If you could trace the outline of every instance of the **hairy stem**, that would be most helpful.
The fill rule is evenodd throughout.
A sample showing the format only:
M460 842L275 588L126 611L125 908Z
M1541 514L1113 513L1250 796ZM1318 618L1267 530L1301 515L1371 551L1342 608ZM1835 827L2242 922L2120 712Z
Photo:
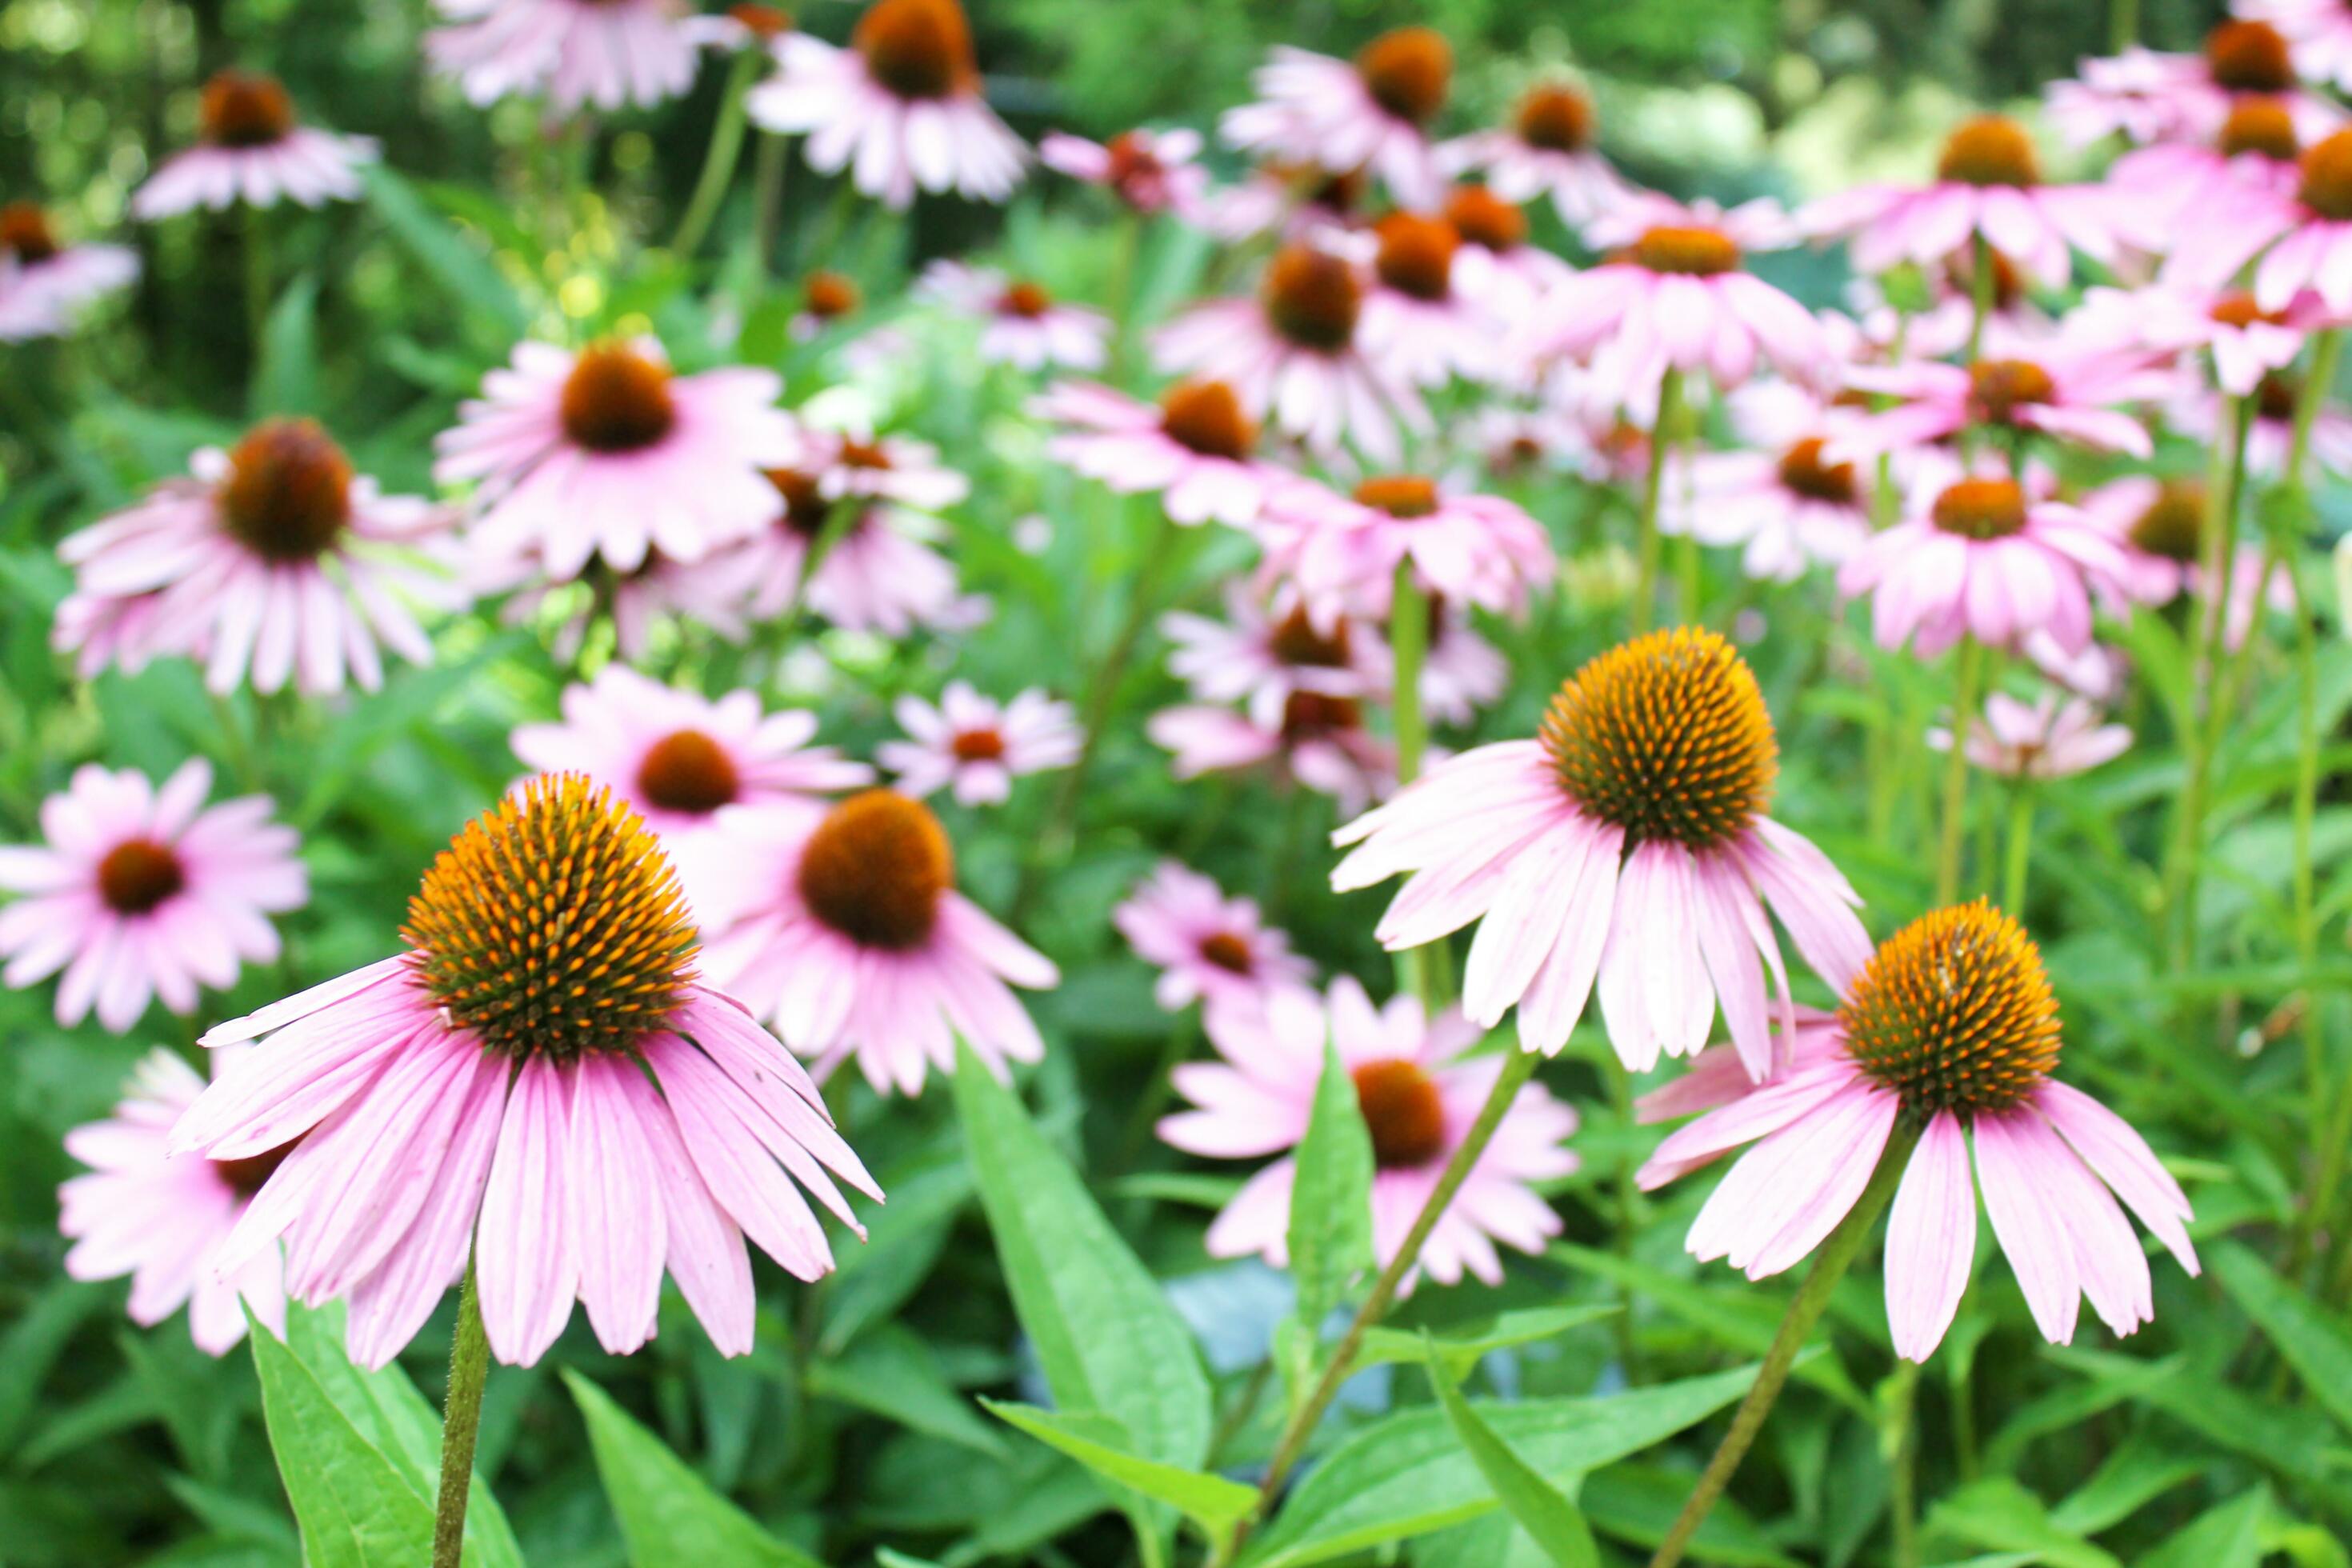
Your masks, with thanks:
M489 1352L478 1304L475 1269L470 1259L462 1284L456 1335L453 1342L446 1403L432 1563L434 1568L460 1568L465 1525Z
M1669 463L1673 431L1679 418L1682 384L1681 370L1669 366L1661 379L1652 435L1651 460L1645 481L1639 516L1637 584L1632 610L1632 629L1636 635L1649 629L1654 620L1662 548L1658 520L1664 471Z
M1963 634L1957 654L1950 741L1943 788L1935 903L1937 908L1950 904L1958 892L1969 767L1966 756L1966 736L1976 714L1983 679L1984 649L1972 635Z

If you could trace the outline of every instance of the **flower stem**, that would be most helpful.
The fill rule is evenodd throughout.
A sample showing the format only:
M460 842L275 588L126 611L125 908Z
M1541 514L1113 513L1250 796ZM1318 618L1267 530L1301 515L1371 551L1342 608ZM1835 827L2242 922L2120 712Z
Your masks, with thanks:
M1807 1338L1827 1305L1835 1286L1849 1268L1891 1197L1919 1132L1906 1121L1896 1122L1864 1192L1815 1255L1814 1263L1787 1310L1752 1386L1736 1413L1731 1426L1653 1558L1648 1568L1670 1568L1680 1561L1760 1430Z
M1411 557L1400 561L1395 572L1388 630L1393 656L1392 705L1396 746L1396 775L1400 789L1420 777L1427 739L1420 683L1431 629L1428 602L1419 585ZM1433 1014L1437 1005L1431 963L1434 948L1428 945L1401 950L1394 955L1398 987L1417 995Z
M1678 420L1683 377L1679 368L1669 366L1662 376L1652 435L1651 460L1639 513L1638 576L1632 614L1633 633L1647 632L1654 621L1662 548L1658 519L1664 476L1670 458L1672 433Z
M1972 635L1964 633L1958 649L1949 749L1944 781L1935 902L1937 907L1948 906L1958 893L1969 765L1966 757L1967 733L1976 713L1983 677L1984 649Z
M488 1345L479 1310L475 1270L470 1258L462 1284L446 1394L432 1563L434 1568L459 1568L464 1542L465 1523L488 1361Z
M2191 709L2188 732L2182 736L2186 773L2166 889L2165 924L2175 967L2186 964L2193 958L2198 928L2197 909L2205 816L2213 755L2224 739L2234 704L2227 668L2228 605L2235 569L2235 536L2244 479L2248 438L2255 412L2251 395L2231 405L2221 482L2211 493L2203 524L2200 565L2204 595L2195 640L2199 654L2195 676L2201 685L2202 707Z
M2007 828L2005 871L2002 887L2002 908L2013 918L2022 921L2028 884L2030 854L2033 827L2035 801L2031 783L2020 778L2013 792Z
M1307 1397L1292 1415L1277 1442L1255 1503L1209 1558L1210 1568L1224 1568L1234 1561L1249 1532L1281 1489L1321 1418L1353 1367L1366 1336L1391 1306L1405 1279L1410 1275L1429 1236L1490 1142L1517 1094L1533 1075L1540 1058L1532 1051L1512 1048L1486 1100L1390 1262L1381 1270Z
M712 136L698 181L670 248L682 260L690 260L699 248L725 197L738 163L746 128L745 98L764 53L751 47L739 51L730 68Z
M1966 347L1965 363L1973 365L1980 357L1985 328L1997 304L1998 273L1991 244L1980 231L1972 236L1971 269L1971 322Z
M245 300L248 335L248 373L257 385L272 296L271 264L265 209L248 201L243 205L243 246L245 268ZM251 411L257 416L269 412L257 407Z

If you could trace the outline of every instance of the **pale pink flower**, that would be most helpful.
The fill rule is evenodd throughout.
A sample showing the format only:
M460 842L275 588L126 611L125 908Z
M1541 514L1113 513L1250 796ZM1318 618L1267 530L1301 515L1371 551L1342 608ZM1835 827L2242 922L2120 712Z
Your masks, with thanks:
M483 397L459 405L459 424L436 437L436 479L444 483L475 482L472 547L493 560L536 552L550 577L565 582L580 575L593 558L620 572L635 569L656 549L672 561L689 562L758 531L775 513L775 493L761 469L792 460L797 446L793 421L776 406L782 379L766 370L738 365L675 376L655 339L601 342L577 353L538 342L519 344L509 365L484 376Z
M2037 281L2053 288L2064 286L2073 272L2071 247L2108 266L2118 258L2114 193L2098 186L2044 185L2033 141L2021 124L2002 115L1979 115L1958 126L1944 145L1935 182L1922 187L1867 184L1816 200L1799 215L1799 225L1810 238L1846 238L1856 269L1882 273L1907 260L1927 269L1939 267L1979 236Z
M173 1052L159 1047L142 1059L111 1117L68 1131L64 1149L89 1170L63 1182L58 1190L61 1233L74 1242L62 1265L68 1277L83 1281L131 1276L128 1315L142 1327L152 1327L187 1304L191 1338L207 1354L222 1356L246 1337L247 1310L274 1332L283 1334L285 1300L278 1253L266 1248L230 1272L217 1271L215 1260L258 1188L290 1150L270 1150L242 1160L217 1161L165 1152L171 1127L205 1089L205 1080Z
M1418 475L1395 475L1367 479L1347 496L1303 478L1274 492L1260 524L1268 573L1297 584L1320 623L1343 611L1386 617L1399 568L1408 562L1423 592L1505 614L1523 609L1532 588L1549 581L1556 565L1548 534L1523 509L1507 499L1446 488Z
M921 626L950 630L972 620L953 566L931 546L942 526L928 515L860 494L828 500L822 492L824 475L860 484L887 477L892 470L829 468L823 476L797 468L771 470L773 517L759 534L712 557L705 563L710 575L748 591L751 614L764 620L780 616L797 602L839 627L900 637ZM810 553L831 534L812 573ZM836 510L847 520L835 527Z
M1112 912L1112 922L1142 960L1160 970L1153 993L1160 1007L1173 1014L1199 1000L1206 1014L1225 1008L1261 1011L1277 990L1312 984L1315 970L1312 962L1292 951L1287 932L1265 923L1255 900L1224 897L1214 881L1171 860L1162 860Z
M1469 616L1450 602L1437 596L1428 601L1429 625L1418 685L1423 712L1431 722L1444 725L1469 725L1479 710L1496 702L1509 686L1511 669L1503 654L1474 629ZM1391 646L1381 639L1368 639L1366 656L1382 692L1393 691L1394 660Z
M941 464L936 446L898 434L877 436L863 424L841 429L798 424L796 454L790 459L791 468L814 476L818 495L828 501L845 498L893 502L928 513L961 504L971 491L968 477Z
M2202 350L2210 353L2214 383L2235 397L2253 392L2266 375L2294 363L2310 330L2324 324L2315 295L2305 294L2278 313L2261 310L2249 292L2218 292L2179 283L2158 283L2135 289L2090 288L2068 321L2069 333L2086 342L2101 342L2171 358Z
M1510 126L1472 133L1439 146L1438 163L1448 174L1481 173L1486 185L1506 201L1520 205L1549 195L1562 222L1575 229L1592 222L1632 194L1632 189L1598 151L1596 116L1590 97L1579 88L1560 81L1534 85L1520 98Z
M605 666L591 682L567 687L561 699L562 722L522 724L509 737L514 755L536 773L578 772L603 786L664 837L711 827L722 808L738 805L801 804L821 808L824 795L870 783L873 771L828 746L811 746L818 724L814 714L796 709L766 713L757 692L740 689L716 700L667 686L617 663Z
M1782 383L1756 383L1737 389L1727 400L1740 448L1678 455L1663 479L1659 530L1669 534L1691 533L1708 546L1742 546L1742 567L1750 577L1790 583L1813 564L1837 565L1853 553L1871 533L1868 471L1849 461L1828 461L1822 452L1852 410L1835 408L1803 388Z
M2018 650L2041 674L2065 689L2101 704L2113 704L2122 697L2129 674L2129 666L2121 652L2095 641L2074 653L2061 647L2046 630L2027 633Z
M2100 767L2129 749L2134 735L2126 725L2102 722L2102 712L2079 696L2062 702L2048 691L2030 704L1998 690L1987 698L1982 713L1970 721L1964 749L1968 761L1979 769L2003 776L2045 782ZM1953 742L1949 727L1938 726L1928 731L1927 742L1935 751L1948 752Z
M1240 182L1211 191L1203 200L1201 225L1215 237L1233 244L1273 233L1288 241L1350 228L1360 222L1369 184L1361 169L1336 170L1309 160L1268 159L1258 162Z
M1718 1004L1752 1077L1771 1068L1766 972L1790 1018L1789 982L1767 910L1778 915L1808 963L1834 984L1852 975L1868 954L1853 889L1815 846L1765 815L1778 767L1777 740L1754 677L1729 645L1711 632L1680 629L1647 634L1591 661L1562 687L1538 738L1484 745L1433 768L1390 804L1342 827L1333 842L1358 847L1333 871L1333 887L1347 891L1412 873L1375 931L1391 952L1422 946L1478 921L1464 975L1463 1004L1472 1020L1492 1028L1516 1005L1521 1047L1554 1054L1566 1043L1596 985L1615 1051L1636 1072L1703 1047Z
M1685 1245L1702 1261L1722 1258L1755 1280L1800 1263L1844 1219L1861 1195L1900 1119L1922 1126L1887 1219L1885 1299L1895 1350L1904 1358L1924 1362L1944 1337L1970 1277L1975 1245L1978 1189L2038 1328L2053 1343L2071 1342L2082 1296L2119 1336L2153 1319L2147 1259L2116 1198L2195 1275L2187 1198L2137 1131L2089 1096L2050 1077L2059 1057L2059 1021L2038 952L2015 921L1981 902L1931 913L1898 932L1845 984L1829 1050L1670 1134L1640 1172L1641 1185L1653 1189L1750 1142L1698 1213Z
M1517 206L1485 185L1456 185L1445 203L1443 215L1460 242L1454 253L1454 294L1479 311L1491 334L1506 338L1520 328L1535 307L1553 289L1575 273L1567 261L1529 241L1527 218ZM1508 356L1496 353L1492 370L1508 369Z
M2295 411L2303 394L2304 377L2298 373L2284 370L2263 377L2253 390L2253 418L2247 433L2246 461L2250 472L2269 480L2282 474L2293 448ZM2222 395L2209 388L2189 388L2172 399L2163 409L2165 424L2176 433L2210 447L2222 441L2232 415ZM2335 475L2352 474L2352 414L2330 400L2323 400L2314 414L2309 437L2308 458L2325 472Z
M1111 387L1093 382L1066 381L1055 384L1029 404L1033 415L1062 427L1046 443L1047 455L1121 494L1156 493L1169 520L1190 526L1212 519L1245 530L1258 519L1269 491L1287 480L1281 470L1255 458L1259 430L1231 386L1217 381L1185 382L1168 388L1158 404L1140 402Z
M0 205L0 342L66 335L90 302L128 286L139 274L137 254L124 247L99 244L67 246L59 242L41 207L28 201Z
M1034 281L1012 279L1000 272L944 258L931 262L917 283L917 293L943 304L956 313L982 324L977 350L982 362L1005 363L1031 373L1055 367L1076 370L1097 370L1105 362L1112 323L1100 312L1059 302Z
M499 617L508 626L530 626L551 607L558 613L549 647L559 664L573 663L600 607L599 590L606 602L620 658L642 660L654 649L660 627L688 626L738 645L749 637L745 584L730 573L730 550L723 549L691 563L672 562L657 550L649 550L642 564L627 572L613 572L593 590L581 584L549 580L536 556L528 552L501 559L476 556L467 563L466 583L478 599L508 595Z
M1371 1226L1375 1260L1391 1262L1486 1100L1505 1065L1502 1055L1468 1056L1484 1033L1452 1007L1431 1020L1418 998L1403 994L1377 1008L1353 976L1341 976L1324 997L1289 986L1275 992L1263 1010L1214 1010L1206 1016L1207 1035L1223 1061L1176 1066L1173 1082L1192 1106L1159 1122L1160 1138L1184 1152L1223 1160L1283 1155L1256 1173L1217 1216L1205 1239L1212 1257L1262 1255L1277 1268L1286 1267L1297 1146L1305 1136L1329 1044L1351 1079L1372 1145ZM1425 1241L1418 1264L1442 1284L1454 1285L1465 1272L1492 1286L1503 1279L1496 1242L1536 1255L1563 1226L1534 1185L1573 1174L1580 1162L1563 1143L1578 1130L1577 1113L1538 1083L1518 1090L1495 1133Z
M1168 211L1189 222L1201 223L1206 216L1207 171L1196 163L1203 143L1198 132L1181 127L1163 130L1139 128L1114 136L1108 143L1097 143L1067 132L1049 132L1037 149L1040 162L1064 174L1109 191L1129 210L1146 215Z
M1454 439L1455 447L1479 453L1486 475L1497 481L1564 471L1601 479L1594 440L1580 415L1550 406L1519 407L1491 402L1475 412ZM1637 476L1646 471L1646 460L1632 471Z
M2052 81L2043 90L2048 122L2071 147L2086 148L2114 134L2137 146L2177 140L2189 133L2191 120L2182 89L2197 82L2204 74L2199 56L2160 52L2132 44L2115 56L2085 58L2079 61L2076 78Z
M549 110L562 116L587 106L612 111L632 104L646 108L686 93L693 84L699 37L688 27L685 0L440 0L439 7L448 23L425 34L425 53L437 70L457 80L469 101L483 106L505 97L544 94Z
M2180 230L2168 263L2168 276L2214 288L2223 287L2252 262L2253 299L2263 311L2284 311L2306 289L2315 293L2334 318L2352 317L2352 128L2335 132L2301 152L2298 175L2293 187L2248 184L2231 203L2215 205Z
M1043 1038L1010 987L1049 988L1060 982L1057 968L955 889L952 844L929 808L903 795L878 788L851 796L817 817L804 812L748 809L729 813L724 835L698 839L683 868L709 942L706 957L710 974L813 1062L820 1079L851 1056L877 1092L919 1095L929 1068L952 1072L959 1037L1001 1079L1009 1061L1034 1062L1043 1056Z
M1396 759L1393 747L1366 731L1360 701L1295 689L1285 701L1278 721L1269 723L1222 705L1184 705L1160 710L1146 723L1147 737L1171 754L1171 772L1181 781L1214 773L1271 767L1278 776L1332 798L1343 816L1354 814L1395 789Z
M740 0L719 12L685 16L677 26L698 47L724 54L758 48L781 63L780 40L794 29L791 13L761 0Z
M2245 18L2267 22L2287 38L2297 71L2311 79L2352 90L2352 11L2339 0L2235 0L2231 10Z
M877 0L859 19L845 49L795 31L779 41L780 71L752 89L746 100L751 118L772 132L806 134L804 154L811 167L824 174L848 170L856 189L898 209L910 205L919 188L937 195L952 190L969 198L1002 203L1023 179L1029 151L984 101L968 20L958 0Z
M695 922L659 842L627 808L578 773L536 779L465 828L428 871L410 905L403 952L210 1030L209 1047L268 1037L222 1073L173 1130L168 1152L236 1161L297 1144L259 1191L216 1259L226 1270L284 1240L287 1293L312 1306L339 1296L348 1302L346 1349L356 1365L383 1366L411 1339L472 1259L490 1351L505 1363L533 1364L562 1331L577 1298L604 1350L627 1354L653 1337L665 1268L723 1355L752 1349L755 1302L744 1234L800 1279L831 1270L832 1248L801 1187L862 1237L863 1230L826 1170L878 1201L881 1193L836 1131L811 1079L736 1002L697 977ZM579 976L566 988L522 989L509 976L564 968ZM543 889L561 879L571 893L559 906Z
M377 144L370 138L338 134L299 125L286 89L272 76L226 69L206 81L199 108L199 144L166 158L132 195L131 216L146 222L163 219L200 206L216 210L239 203L267 208L284 199L304 206L357 199L362 192L358 168L377 159Z
M1738 385L1764 362L1795 381L1819 382L1830 369L1828 340L1814 315L1786 294L1741 268L1744 252L1785 245L1792 236L1779 208L1761 197L1727 212L1705 202L1690 205L1646 194L1628 198L1587 228L1587 239L1608 252L1607 259L1555 288L1528 331L1530 353L1590 361L1596 393L1647 414L1667 369L1707 376L1721 389Z
M2084 519L2114 541L2124 559L2124 568L2111 578L2112 588L2128 601L2153 605L2166 605L2197 581L2210 503L2204 485L2195 480L2162 479L2145 475L2126 475L2087 491L2075 502Z
M1452 48L1441 34L1425 26L1404 26L1382 33L1348 62L1286 46L1276 46L1252 79L1259 100L1225 111L1219 126L1228 143L1245 150L1339 170L1364 169L1382 181L1400 205L1431 207L1442 195L1443 180L1427 129L1445 107L1453 65Z
M0 847L0 888L19 896L0 913L0 952L10 959L0 981L20 990L62 970L54 1008L58 1023L72 1027L92 1012L110 1033L128 1033L156 996L174 1014L193 1014L202 987L224 992L236 984L242 963L271 963L280 953L280 939L268 917L301 908L309 893L295 830L271 820L273 804L267 795L245 795L205 808L212 771L202 759L191 759L157 789L139 772L87 765L76 771L68 790L47 797L39 812L45 844Z
M948 786L960 805L969 806L1001 803L1009 797L1013 777L1071 766L1080 752L1084 735L1071 704L1051 699L1042 689L1024 689L1005 704L982 695L966 681L950 681L936 707L911 694L901 696L893 710L908 739L883 742L876 750L877 761L894 774L894 788L917 800Z
M1230 384L1252 418L1265 418L1322 454L1335 453L1344 439L1374 462L1394 462L1400 455L1399 427L1419 434L1430 428L1428 413L1412 385L1370 355L1363 332L1366 285L1357 268L1343 257L1306 243L1292 243L1270 258L1257 291L1250 297L1213 300L1192 308L1155 333L1154 351L1162 368Z
M1226 616L1221 620L1186 611L1171 611L1160 617L1160 627L1171 644L1167 665L1198 700L1211 704L1243 703L1255 725L1278 727L1290 697L1297 692L1343 700L1363 699L1378 688L1370 638L1344 615L1320 626L1302 604L1278 599L1271 611L1263 595L1243 582L1234 582L1225 590Z
M2211 141L2237 109L2252 100L2273 104L2289 114L2289 125L2305 141L2315 140L2342 123L2343 113L2318 95L2300 89L2289 42L2276 27L2261 19L2224 19L2208 34L2203 49L2196 54L2156 54L2135 46L2114 58L2084 60L2080 81L2053 84L2047 94L2053 123L2075 147L2086 146L2113 131L2137 144Z
M1368 270L1357 337L1366 355L1393 379L1426 389L1441 388L1456 376L1472 381L1489 379L1496 372L1496 317L1508 303L1488 292L1473 293L1457 264L1461 237L1449 220L1399 209L1384 215L1364 232L1327 237L1333 248L1357 258ZM1522 309L1533 301L1511 280Z
M2155 144L2126 153L2111 166L2105 178L2117 226L2136 250L2155 258L2183 252L2166 273L2218 288L2233 281L2230 273L2210 271L2200 259L2205 247L2192 231L2217 210L2226 210L2252 196L2281 203L2293 200L2300 182L2299 149L2303 144L2288 110L2273 100L2254 98L2239 104L2216 137Z
M1971 426L2042 434L2062 442L2147 458L2152 452L2152 441L2143 420L2116 405L2158 402L2179 389L2182 376L2147 350L2075 333L2052 339L2026 339L1988 328L1979 358L1967 366L1924 360L1849 369L1845 379L1853 389L1900 400L1896 405L1843 426L1824 451L1834 461L1865 460L1950 439Z
M341 448L312 421L278 419L257 425L230 452L203 448L190 459L191 479L165 480L138 502L65 539L58 554L76 572L75 591L61 608L53 636L60 650L79 650L86 676L109 663L134 671L153 657L184 655L205 663L207 686L225 694L244 684L268 694L293 683L310 696L337 692L348 679L368 691L383 684L382 645L417 665L431 663L434 651L412 608L455 608L465 596L456 581L455 514L420 498L383 496L371 478L354 473Z

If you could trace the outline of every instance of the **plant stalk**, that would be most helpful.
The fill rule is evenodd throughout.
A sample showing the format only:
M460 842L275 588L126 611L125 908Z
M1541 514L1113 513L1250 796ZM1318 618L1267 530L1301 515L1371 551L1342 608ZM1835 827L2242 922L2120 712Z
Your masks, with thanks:
M488 1344L479 1309L475 1269L470 1258L461 1289L456 1335L453 1342L443 1426L443 1436L432 1562L434 1568L460 1568L468 1498L488 1363Z
M1672 433L1679 418L1683 373L1671 365L1663 373L1652 435L1651 462L1645 481L1639 516L1637 586L1632 609L1632 629L1636 635L1647 631L1654 622L1663 546L1658 523L1664 476L1671 457Z
M1971 634L1963 634L1957 654L1953 716L1943 789L1935 903L1938 909L1953 902L1959 887L1969 766L1966 755L1966 735L1976 716L1984 674L1985 650Z
M670 248L682 260L690 260L698 250L723 202L738 163L747 125L745 97L766 54L757 47L740 49L730 68L704 164Z

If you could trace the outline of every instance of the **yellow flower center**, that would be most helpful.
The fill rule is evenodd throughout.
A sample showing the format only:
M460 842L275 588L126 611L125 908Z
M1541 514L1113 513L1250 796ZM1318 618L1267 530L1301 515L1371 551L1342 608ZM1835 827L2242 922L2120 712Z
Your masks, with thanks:
M2012 1107L2052 1074L2061 1047L2058 1010L2037 948L2016 921L1982 900L1970 904L1936 910L1908 924L1880 946L1854 983L1839 1012L1848 1053L1870 1079L1897 1095L1906 1111L1920 1119L1941 1111L1995 1112Z
M1968 120L1949 135L1939 160L1938 176L1943 182L1983 186L2032 186L2040 183L2039 159L2031 137L2019 122L2004 116L1984 115Z

